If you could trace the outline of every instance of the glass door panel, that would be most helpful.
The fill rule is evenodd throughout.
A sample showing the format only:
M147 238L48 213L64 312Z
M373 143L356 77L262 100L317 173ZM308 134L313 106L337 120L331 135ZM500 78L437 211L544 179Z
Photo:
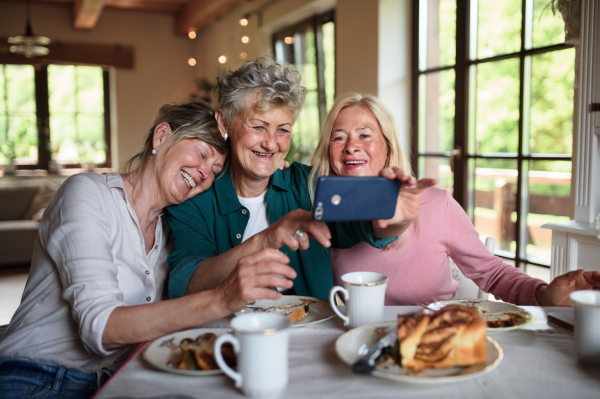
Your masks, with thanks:
M549 263L551 258L551 230L542 228L543 223L564 222L569 220L570 208L571 161L530 161L528 169L528 205L526 243L525 255L545 263Z
M474 224L475 228L483 239L488 236L494 237L496 241L496 249L515 253L516 248L515 233L515 228L517 204L516 200L517 182L517 160L491 159L476 159L474 174Z
M575 49L566 49L558 51L532 55L531 79L530 139L530 149L532 153L543 154L572 154L572 149L574 78L574 71Z
M421 17L421 31L419 45L419 53L420 51L419 64L421 70L444 66L454 65L456 57L456 0L421 0L420 5L422 10Z
M475 150L476 154L489 153L517 153L518 149L519 125L519 59L515 58L497 62L478 64L476 70L476 86L474 105L476 109L475 125L476 132L469 132L475 141Z
M450 167L449 160L447 157L424 156L419 156L419 166L418 168L419 172L418 177L419 179L427 177L430 178L438 178L439 180L437 187L447 190L452 194L454 189L454 175Z
M420 76L419 83L419 89L422 94L419 100L419 131L426 133L419 138L419 153L432 153L449 152L454 149L454 125L455 103L455 74L454 69L440 72L424 74Z
M522 2L519 0L479 0L477 1L471 1L472 5L477 7L477 32L471 32L471 34L476 34L477 42L477 58L482 59L500 55L514 53L519 51L521 47Z
M559 10L557 10L556 14L553 14L551 3L547 0L533 0L533 13L532 36L532 43L534 48L563 43L565 40L565 23Z

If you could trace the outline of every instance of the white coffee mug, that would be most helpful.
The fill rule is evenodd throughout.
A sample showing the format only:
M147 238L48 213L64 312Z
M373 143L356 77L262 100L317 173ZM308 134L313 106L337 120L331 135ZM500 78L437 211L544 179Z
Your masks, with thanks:
M290 321L286 316L273 313L250 313L233 318L230 325L233 329L233 335L228 334L218 337L215 343L214 352L217 363L224 373L233 379L237 388L241 388L244 394L253 397L276 397L284 391L288 381L288 361L289 331ZM221 353L221 347L226 341L231 343L237 356L237 372L230 368L225 362Z
M575 314L574 337L575 350L578 356L583 362L600 365L600 291L590 290L581 290L570 293L570 298L573 304Z
M372 272L353 272L342 275L341 279L344 287L334 286L330 291L330 303L333 310L344 322L344 325L353 328L364 324L383 321L385 294L388 278L383 274ZM346 315L342 314L337 307L335 301L335 294L338 292L343 293L346 311Z

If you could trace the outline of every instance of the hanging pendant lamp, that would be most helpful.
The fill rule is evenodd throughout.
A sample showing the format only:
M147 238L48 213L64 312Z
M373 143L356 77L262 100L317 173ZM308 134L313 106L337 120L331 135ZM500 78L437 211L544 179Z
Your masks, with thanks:
M30 2L28 0L26 4L26 27L25 34L20 36L13 36L8 38L8 42L13 45L9 47L10 52L24 55L28 58L31 58L35 56L43 56L49 54L49 50L46 46L50 44L51 40L46 37L33 35L30 20Z

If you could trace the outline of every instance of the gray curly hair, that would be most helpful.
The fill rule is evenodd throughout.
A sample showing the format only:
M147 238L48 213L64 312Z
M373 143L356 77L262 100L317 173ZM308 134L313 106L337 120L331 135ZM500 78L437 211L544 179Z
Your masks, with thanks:
M237 70L224 72L217 79L217 85L215 89L215 94L218 99L218 106L222 111L226 125L231 127L238 113L247 105L248 97L256 92L258 97L257 106L261 109L268 109L272 106L286 106L294 112L294 122L304 104L307 89L301 85L301 74L290 64L276 61L269 57L261 57L251 61L247 62Z

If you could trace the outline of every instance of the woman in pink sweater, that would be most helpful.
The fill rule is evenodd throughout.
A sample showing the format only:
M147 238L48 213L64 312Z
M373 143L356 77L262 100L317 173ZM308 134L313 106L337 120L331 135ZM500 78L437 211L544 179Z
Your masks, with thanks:
M452 279L448 257L452 258L465 276L471 279L483 290L504 301L521 305L570 306L569 293L576 290L600 288L600 273L577 270L556 278L549 284L528 275L489 253L460 205L444 190L430 186L431 179L417 180L413 178L401 191L396 212L405 212L407 229L395 243L384 249L377 249L361 243L349 249L332 250L332 270L335 283L340 285L342 274L357 271L374 271L385 274L388 278L385 305L416 305L451 299L460 285ZM411 170L401 148L393 116L375 96L347 93L336 100L326 120L320 141L312 159L313 171L309 181L317 177L329 175L354 176L372 176L383 175L389 178Z

